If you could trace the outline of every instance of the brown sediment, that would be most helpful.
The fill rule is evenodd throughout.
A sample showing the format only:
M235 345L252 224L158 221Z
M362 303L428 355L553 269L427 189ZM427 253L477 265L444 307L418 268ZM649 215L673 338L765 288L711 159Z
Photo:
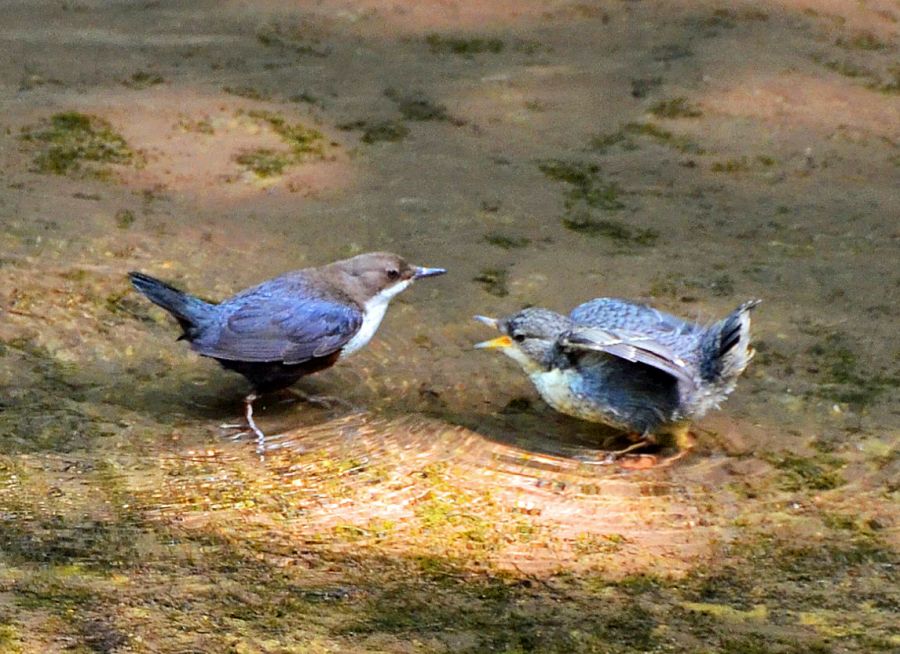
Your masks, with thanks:
M313 7L273 0L118 8L90 2L19 3L9 9L0 36L8 55L0 64L6 145L0 157L0 651L467 652L875 652L896 650L897 478L897 196L896 5L796 0L717 4L706 0L596 4L577 2L322 2ZM486 335L471 314L503 315L530 303L562 311L603 294L642 300L687 318L709 322L751 296L766 300L752 318L756 357L723 408L693 425L697 448L672 466L638 471L605 464L605 452L628 444L617 432L561 416L544 405L512 363L470 349ZM215 300L275 274L373 249L395 250L419 264L449 268L450 274L395 301L373 343L349 361L304 383L303 389L343 397L360 412L262 398L255 414L274 445L261 465L251 442L218 425L240 420L243 382L183 348L168 317L130 292L125 271L148 270Z

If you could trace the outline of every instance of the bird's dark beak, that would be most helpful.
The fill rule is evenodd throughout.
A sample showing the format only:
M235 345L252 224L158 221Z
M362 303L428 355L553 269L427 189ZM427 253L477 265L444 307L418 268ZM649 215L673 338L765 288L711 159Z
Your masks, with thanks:
M414 273L412 279L419 279L427 277L437 276L446 273L446 269L440 268L431 268L415 266L413 268Z
M497 319L481 315L475 315L474 319L481 323L491 327L499 331L499 324Z

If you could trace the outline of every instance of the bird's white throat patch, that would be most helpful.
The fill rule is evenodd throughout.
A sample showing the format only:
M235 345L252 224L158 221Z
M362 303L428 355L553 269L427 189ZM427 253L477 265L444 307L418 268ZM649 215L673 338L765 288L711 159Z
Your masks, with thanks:
M543 371L543 367L537 362L520 349L517 345L513 344L502 349L502 353L517 362L522 368L526 374L532 375Z
M414 280L410 279L398 283L383 290L365 303L363 322L359 329L342 350L339 359L344 359L365 346L375 334L383 319L390 301L409 286Z

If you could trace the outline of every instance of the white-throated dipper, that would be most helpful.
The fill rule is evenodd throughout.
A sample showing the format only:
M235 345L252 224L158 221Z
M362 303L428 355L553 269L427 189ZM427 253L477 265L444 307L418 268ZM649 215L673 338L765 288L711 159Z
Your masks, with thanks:
M198 354L215 359L225 368L240 373L249 381L253 389L245 399L245 413L248 424L257 436L259 452L263 452L265 436L254 422L252 405L257 395L289 387L302 377L328 368L365 346L376 332L392 299L418 279L443 274L445 269L413 266L397 255L385 252L371 252L322 266L290 272L247 289L217 304L207 302L142 273L132 271L129 275L134 288L175 317L184 331L178 340L187 340Z
M543 399L557 411L593 422L599 422L641 436L641 442L619 453L653 442L653 434L667 432L673 435L681 456L694 444L689 434L689 422L699 418L726 398L754 354L749 344L750 312L760 300L747 301L725 318L708 326L688 322L645 305L609 298L598 298L576 307L568 317L546 309L530 308L500 320L476 315L476 319L501 331L501 336L475 345L483 349L498 349L517 362L529 376Z

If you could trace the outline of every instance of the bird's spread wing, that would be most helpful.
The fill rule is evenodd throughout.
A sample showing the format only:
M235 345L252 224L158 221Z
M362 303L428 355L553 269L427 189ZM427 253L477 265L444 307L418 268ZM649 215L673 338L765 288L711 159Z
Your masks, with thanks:
M203 355L228 360L262 362L278 361L287 364L296 364L332 354L344 346L358 330L362 322L362 312L355 306L318 297L269 297L261 298L246 297L237 305L226 309L215 329L193 343L194 349Z
M572 350L602 352L635 363L648 365L672 375L680 382L686 384L688 389L694 389L697 384L686 365L670 348L646 335L618 330L614 331L593 327L578 326L561 336L559 342L562 348Z
M656 333L663 339L677 335L690 333L699 327L649 306L615 298L597 298L577 306L570 314L570 318L577 323L588 326L614 330L621 330L642 333Z

